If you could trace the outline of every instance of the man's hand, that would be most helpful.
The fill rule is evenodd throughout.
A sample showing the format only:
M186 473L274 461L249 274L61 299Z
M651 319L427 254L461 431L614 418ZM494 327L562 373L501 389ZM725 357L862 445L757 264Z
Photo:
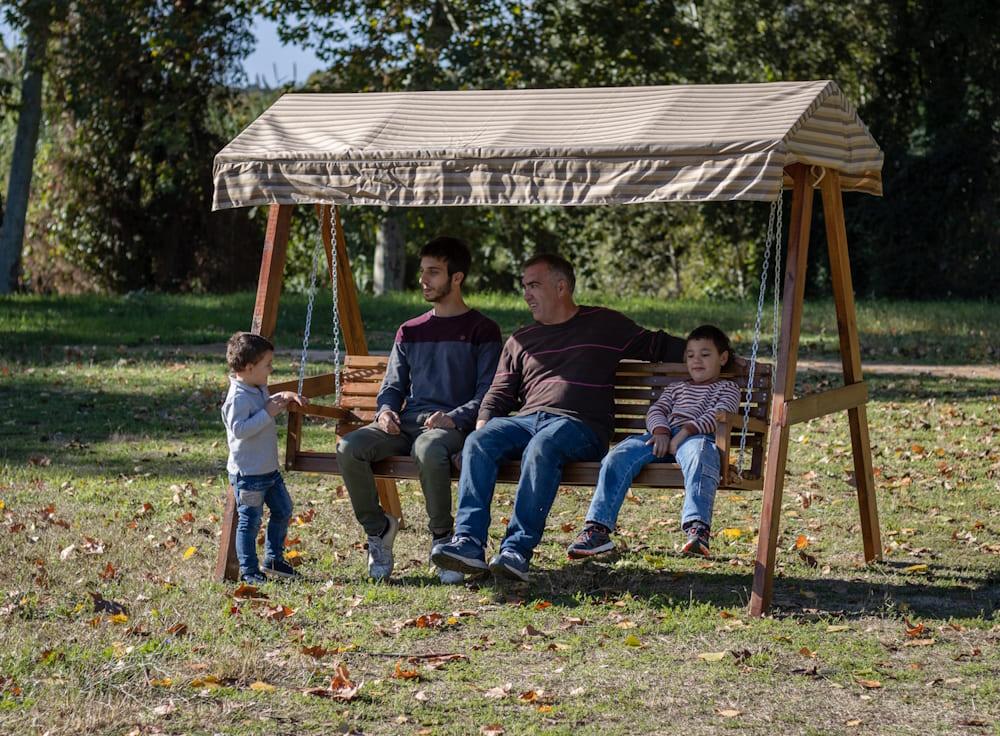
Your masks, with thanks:
M400 432L400 419L397 413L389 408L380 413L377 419L378 426L386 433L392 435L398 435Z
M655 457L662 458L667 454L670 443L670 434L665 432L663 433L654 433L653 435L645 444L653 446L653 453Z
M478 430L477 431L481 429L487 424L488 420L477 420L476 424L475 425L475 430Z
M456 425L452 417L441 411L436 411L425 420L423 426L428 429L434 429L438 428L445 429L454 429Z

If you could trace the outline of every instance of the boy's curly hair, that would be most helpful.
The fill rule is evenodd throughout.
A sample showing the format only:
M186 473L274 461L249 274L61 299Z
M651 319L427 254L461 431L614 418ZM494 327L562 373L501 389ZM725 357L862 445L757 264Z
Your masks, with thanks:
M227 345L227 362L229 369L233 372L241 372L257 362L269 351L273 352L274 346L269 340L259 335L247 332L237 332L229 338Z

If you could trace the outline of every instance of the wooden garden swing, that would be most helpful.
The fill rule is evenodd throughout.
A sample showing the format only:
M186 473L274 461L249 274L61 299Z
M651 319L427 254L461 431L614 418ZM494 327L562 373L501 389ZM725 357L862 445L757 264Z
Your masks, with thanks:
M749 613L763 615L771 602L785 467L791 426L831 413L848 412L865 560L882 558L866 412L867 388L863 380L841 191L881 194L882 154L861 120L833 81L764 84L590 89L285 95L218 154L215 164L215 209L268 204L270 210L251 331L270 337L274 332L293 205L315 203L333 292L334 372L305 377L310 319L306 326L299 380L271 385L271 391L296 389L311 398L334 395L334 405L316 403L289 415L285 468L337 474L336 454L302 450L303 415L336 420L339 435L370 422L386 359L369 354L336 204L408 206L511 205L602 205L660 201L756 200L772 202L767 252L775 244L775 339L777 343L782 187L792 191L778 347L773 366L755 361L767 267L762 277L750 370L734 377L744 388L743 416L721 416L717 442L723 457L723 487L764 491ZM813 200L816 187L821 193L845 385L796 399L794 391ZM667 383L687 377L681 365L622 362L616 380L615 439L640 430L645 409ZM376 466L380 499L389 512L402 517L394 479L417 477L410 458L391 458ZM229 489L215 576L235 580L235 501ZM648 465L636 485L675 487L683 483L676 465ZM594 484L599 463L575 463L565 469L563 479L567 484ZM501 468L500 481L517 480L517 463ZM310 317L320 251L316 251L310 290ZM734 439L740 441L737 464L728 462ZM340 332L347 354L342 367L339 358Z

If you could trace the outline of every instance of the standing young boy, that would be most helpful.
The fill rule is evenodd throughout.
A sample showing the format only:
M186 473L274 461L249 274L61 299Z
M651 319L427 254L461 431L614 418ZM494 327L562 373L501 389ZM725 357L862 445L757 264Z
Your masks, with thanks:
M236 496L238 516L236 547L242 581L251 584L265 582L265 575L283 578L296 578L299 574L284 560L283 550L293 504L278 468L277 436L275 416L286 410L289 403L305 404L307 400L294 392L286 391L270 396L267 389L267 380L273 369L273 344L266 339L253 333L238 332L229 339L227 347L227 362L231 373L229 390L221 410L229 448L227 471ZM263 571L258 566L256 539L261 523L264 504L271 510L266 535Z

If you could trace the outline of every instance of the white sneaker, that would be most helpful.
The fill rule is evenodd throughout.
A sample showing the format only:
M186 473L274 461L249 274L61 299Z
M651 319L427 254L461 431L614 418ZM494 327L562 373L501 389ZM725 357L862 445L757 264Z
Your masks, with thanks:
M389 523L386 531L380 536L368 536L368 574L374 581L384 581L388 579L393 571L394 561L392 550L395 538L399 528L399 521L390 514L384 514Z
M449 585L459 585L464 583L465 577L464 573L457 571L444 569L435 565L429 558L432 571L435 571L441 583ZM451 535L447 535L442 537L433 539L429 553L429 556L436 545L451 541Z

